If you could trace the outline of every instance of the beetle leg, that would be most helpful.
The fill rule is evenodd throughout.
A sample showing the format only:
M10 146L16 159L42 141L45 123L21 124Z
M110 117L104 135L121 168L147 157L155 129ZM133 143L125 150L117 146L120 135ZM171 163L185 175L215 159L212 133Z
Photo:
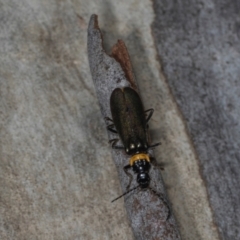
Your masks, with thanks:
M162 142L159 142L157 143L150 146L149 145L149 149L156 147L162 144L160 143Z
M104 121L108 121L112 122L112 124L107 125L107 130L108 130L114 133L116 133L118 132L114 129L112 129L116 126L114 126L113 121L111 118L107 117L103 118L106 120Z
M106 120L104 121L109 121L113 122L113 120L111 118L107 117L103 118Z
M110 142L108 143L111 143L112 148L115 149L124 149L124 147L122 146L118 146L116 145L119 140L120 139L112 139L108 141Z
M107 130L108 130L114 133L118 133L117 132L115 129L112 129L115 127L114 124L111 124L107 126Z
M117 132L114 128L115 126L112 119L108 117L103 118L106 120L104 121L109 121L113 123L109 125L107 125L107 130L108 130L114 133L118 133Z
M148 116L146 118L146 123L148 123L148 122L152 116L154 112L154 109L152 108L147 110L146 109L145 114L149 112L150 112Z
M128 165L124 166L123 170L124 168L124 171L129 178L129 183L126 188L128 191L129 189L133 178L132 173L131 175L128 171L131 167L129 163Z
M154 157L150 157L150 160L153 166L161 170L164 170L164 166L163 168L162 164L157 163L156 159Z

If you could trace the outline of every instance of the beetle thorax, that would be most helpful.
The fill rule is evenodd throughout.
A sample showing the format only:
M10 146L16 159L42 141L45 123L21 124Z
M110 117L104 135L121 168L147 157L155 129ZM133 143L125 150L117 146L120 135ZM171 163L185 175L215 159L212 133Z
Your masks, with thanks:
M144 143L138 139L131 139L127 145L125 149L126 153L130 155L139 153L141 152L145 152L148 148L148 147L147 143Z
M148 173L150 168L150 164L148 160L144 159L140 160L136 160L133 165L132 168L135 173L137 173L137 181L141 188L146 188L148 187L150 182L150 178Z

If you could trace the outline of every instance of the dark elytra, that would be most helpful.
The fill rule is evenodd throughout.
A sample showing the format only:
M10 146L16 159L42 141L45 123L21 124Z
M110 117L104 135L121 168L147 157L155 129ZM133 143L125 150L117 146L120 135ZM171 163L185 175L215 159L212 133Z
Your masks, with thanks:
M148 189L159 197L164 203L168 209L168 219L170 215L170 209L165 198L150 187L150 180L149 171L151 166L150 161L150 157L148 153L147 154L148 149L160 145L160 143L149 145L147 137L147 123L155 110L151 109L144 111L143 105L139 95L135 90L129 87L124 88L116 88L112 93L110 99L110 106L112 115L112 119L106 118L112 122L107 128L109 130L115 133L118 133L123 145L123 146L116 145L119 139L113 139L109 141L112 143L112 148L117 149L124 149L127 154L132 156L128 165L127 164L124 168L125 173L129 176L130 180L126 192L111 202L116 201L116 200L139 187L142 189ZM132 175L128 171L130 168L137 176L137 180L138 186L133 188L129 190L132 180ZM155 158L151 158L151 163L155 162ZM148 116L145 115L149 112Z
M110 100L110 104L113 122L116 129L124 146L126 153L130 155L135 154L141 152L145 152L148 148L147 136L146 131L146 117L141 99L136 91L129 87L122 88L124 89L117 88L113 91Z

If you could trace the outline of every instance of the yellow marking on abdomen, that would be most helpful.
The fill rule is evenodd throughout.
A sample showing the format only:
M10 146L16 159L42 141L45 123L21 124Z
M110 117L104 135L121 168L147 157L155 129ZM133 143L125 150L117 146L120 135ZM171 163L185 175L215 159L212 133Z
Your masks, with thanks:
M133 165L135 161L140 160L145 160L149 162L150 162L150 158L148 154L140 153L142 154L137 154L132 156L130 159L130 166L132 166Z

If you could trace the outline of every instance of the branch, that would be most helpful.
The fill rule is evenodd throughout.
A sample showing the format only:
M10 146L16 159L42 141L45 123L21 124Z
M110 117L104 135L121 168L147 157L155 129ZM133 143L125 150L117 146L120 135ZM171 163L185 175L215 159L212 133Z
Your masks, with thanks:
M107 55L103 49L101 32L98 25L97 16L93 14L90 19L88 30L88 54L91 73L95 85L100 106L103 117L111 117L110 106L109 102L112 91L116 88L130 86L136 90L137 88L129 56L127 50L123 41L119 40L117 44L113 47L112 56ZM151 190L141 191L137 191L137 190L130 193L125 196L125 204L128 215L133 231L134 235L137 240L144 239L152 240L163 239L173 240L180 239L180 237L173 214L171 212L169 219L168 216L169 210L166 204L155 194ZM116 165L123 192L125 192L129 180L124 171L123 172L123 167L129 163L129 156L125 154L123 150L113 150L112 153L114 161ZM151 186L156 192L160 194L166 199L167 198L161 175L159 169L152 166L150 171L151 181ZM109 133L109 139L116 138L116 134ZM134 179L132 187L138 185ZM152 157L152 151L149 151Z

